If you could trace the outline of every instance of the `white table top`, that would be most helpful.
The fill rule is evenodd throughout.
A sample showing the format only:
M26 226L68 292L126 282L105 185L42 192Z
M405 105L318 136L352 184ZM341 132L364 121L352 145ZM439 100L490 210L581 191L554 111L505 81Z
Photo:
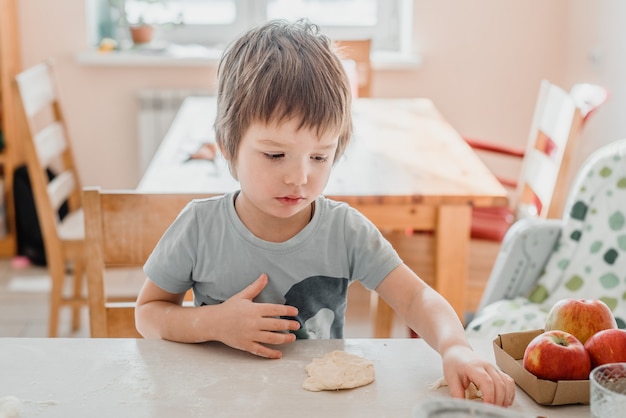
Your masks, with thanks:
M241 417L246 416L273 417L411 417L415 405L424 399L448 397L448 388L432 390L427 387L441 376L441 361L436 352L419 339L301 340L284 347L282 360L262 359L217 343L183 344L158 340L126 339L53 339L1 338L0 343L0 398L11 395L20 399L23 417ZM371 385L355 389L331 392L309 392L301 388L306 375L304 368L311 360L333 350L343 350L371 359L375 365L376 379ZM533 415L555 417L589 417L589 406L540 407L519 389L513 408ZM474 343L477 350L493 361L491 341Z

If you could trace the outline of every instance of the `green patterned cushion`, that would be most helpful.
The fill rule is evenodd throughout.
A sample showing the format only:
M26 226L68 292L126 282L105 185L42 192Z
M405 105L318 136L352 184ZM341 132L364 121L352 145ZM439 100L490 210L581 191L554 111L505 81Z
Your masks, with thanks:
M620 140L604 148L588 160L572 187L568 203L569 212L564 218L564 225L561 236L535 288L527 298L521 297L511 300L502 300L485 307L467 327L468 336L494 337L500 333L543 328L546 314L554 303L563 298L601 299L610 307L620 328L626 328L626 140Z
M585 178L580 178L573 186L569 212L557 247L546 265L544 274L540 277L538 285L528 298L532 301L549 307L562 298L575 298L601 299L611 308L621 328L626 327L626 157L617 153L590 166Z
M473 337L486 337L491 339L502 333L539 329L543 329L548 310L542 305L531 302L526 297L518 297L511 300L506 299L497 301L486 306L470 323L466 329L467 335Z

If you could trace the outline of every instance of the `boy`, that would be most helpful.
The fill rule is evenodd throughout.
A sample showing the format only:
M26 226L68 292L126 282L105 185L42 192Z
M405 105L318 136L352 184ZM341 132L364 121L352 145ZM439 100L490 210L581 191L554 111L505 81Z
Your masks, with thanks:
M375 290L392 306L399 316L442 356L445 376L453 397L464 397L464 390L472 381L481 389L485 402L508 406L514 401L514 381L492 364L478 357L470 348L462 326L451 306L407 267L373 224L348 205L321 196L333 166L345 149L352 133L350 86L339 58L332 52L331 41L309 22L272 21L243 35L228 48L218 67L217 115L215 126L217 143L241 189L221 197L190 202L166 232L143 268L148 276L137 302L136 325L142 336L190 343L214 340L266 358L281 358L281 352L271 346L289 343L297 338L342 338L347 289L352 280L359 280L367 287ZM193 287L195 307L182 307L184 293Z

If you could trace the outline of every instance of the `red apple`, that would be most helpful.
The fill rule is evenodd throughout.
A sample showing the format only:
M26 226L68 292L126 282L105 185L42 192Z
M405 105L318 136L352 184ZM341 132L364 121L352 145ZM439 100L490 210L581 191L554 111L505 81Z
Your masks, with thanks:
M561 380L588 380L591 369L591 363L589 355L580 341L570 333L558 329L544 332L532 339L526 348L523 358L523 367L531 373L541 379L556 381Z
M562 299L555 304L548 313L544 329L545 331L552 330L560 330L565 331L575 336L578 340L584 344L590 336L601 330L617 328L616 321L610 309L605 303L600 300L572 299Z
M584 345L591 359L592 368L604 364L609 363L626 362L626 330L622 329L607 329L598 332L593 335L586 341Z

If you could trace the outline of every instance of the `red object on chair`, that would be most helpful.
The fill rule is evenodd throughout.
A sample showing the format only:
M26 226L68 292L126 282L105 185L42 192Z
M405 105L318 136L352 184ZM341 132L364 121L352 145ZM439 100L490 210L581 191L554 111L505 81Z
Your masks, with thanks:
M479 139L464 137L463 139L475 150L489 152L500 155L505 156L522 159L524 156L525 150L484 141ZM499 182L506 187L515 189L517 186L517 180L503 177L495 175Z
M471 236L474 239L483 239L493 241L502 241L506 232L515 219L513 212L509 207L494 207L492 208L477 208L472 211Z

